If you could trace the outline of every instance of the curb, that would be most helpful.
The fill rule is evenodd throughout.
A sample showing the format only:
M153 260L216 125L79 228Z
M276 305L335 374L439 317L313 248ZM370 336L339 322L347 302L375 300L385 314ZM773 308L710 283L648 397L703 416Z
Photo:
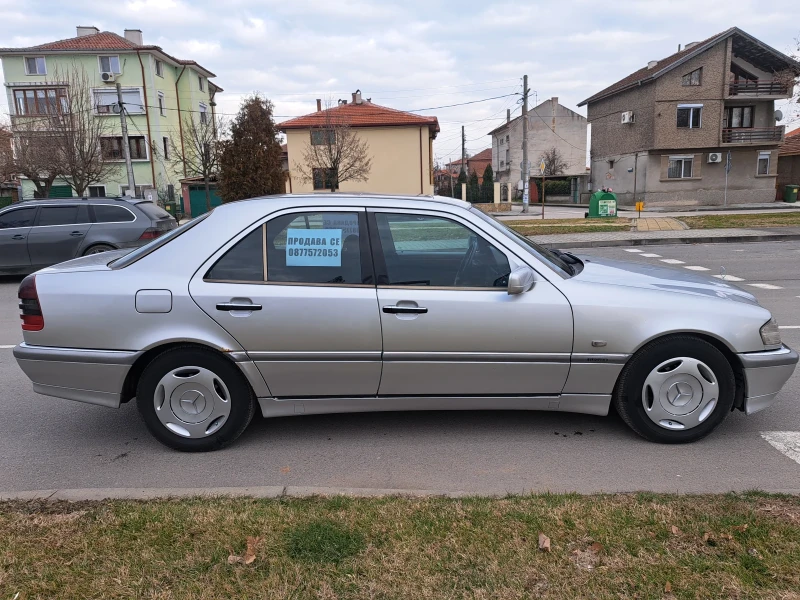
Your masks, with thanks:
M684 237L646 238L637 238L583 241L579 240L565 240L561 242L550 242L540 244L548 249L560 248L590 248L605 247L683 244L735 243L762 242L793 241L800 240L800 234L767 234L763 235L732 236ZM528 237L535 241L535 236Z

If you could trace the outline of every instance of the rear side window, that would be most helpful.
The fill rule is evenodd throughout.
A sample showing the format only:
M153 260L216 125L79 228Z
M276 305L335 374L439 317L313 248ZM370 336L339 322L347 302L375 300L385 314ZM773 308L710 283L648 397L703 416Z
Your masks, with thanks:
M206 275L206 279L222 281L241 281L264 282L264 257L263 248L264 226L262 225L249 234L235 245L224 255L219 259Z
M36 212L36 207L28 207L8 211L0 215L0 229L4 229L22 227L28 227L32 225Z
M95 217L95 222L100 223L127 222L135 220L135 217L132 212L127 209L120 206L95 204L96 205L92 205Z
M158 220L173 217L168 212L151 202L141 202L134 205L151 219Z
M37 226L46 226L65 225L85 223L89 223L88 207L85 205L42 206L38 219Z

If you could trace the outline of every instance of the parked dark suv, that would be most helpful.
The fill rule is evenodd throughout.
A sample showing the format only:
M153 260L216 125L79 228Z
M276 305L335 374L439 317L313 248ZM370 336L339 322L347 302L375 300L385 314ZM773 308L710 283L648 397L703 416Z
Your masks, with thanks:
M178 226L175 219L166 211L149 201L126 198L100 198L82 199L77 198L68 200L31 200L12 205L0 211L0 274L30 273L45 267L81 256L118 249L138 247Z

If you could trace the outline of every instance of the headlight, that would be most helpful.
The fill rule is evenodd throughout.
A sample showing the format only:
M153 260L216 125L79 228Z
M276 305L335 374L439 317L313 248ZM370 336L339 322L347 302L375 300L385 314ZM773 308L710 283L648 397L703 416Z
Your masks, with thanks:
M777 322L773 317L768 322L763 325L760 330L760 335L765 346L777 346L781 344L781 338L779 328Z

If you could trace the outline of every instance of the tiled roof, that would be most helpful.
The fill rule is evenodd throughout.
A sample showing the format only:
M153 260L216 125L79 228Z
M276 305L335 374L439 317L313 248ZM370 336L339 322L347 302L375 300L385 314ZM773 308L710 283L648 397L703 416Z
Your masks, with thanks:
M487 160L491 161L492 157L492 149L488 148L468 158L468 161L481 160Z
M800 155L800 127L786 134L784 143L779 150L779 155Z
M407 126L419 126L426 125L437 133L440 129L437 118L416 115L364 101L360 104L352 103L343 104L317 112L287 120L277 125L280 130L293 129L303 129L324 126L332 121L345 123L352 127Z

